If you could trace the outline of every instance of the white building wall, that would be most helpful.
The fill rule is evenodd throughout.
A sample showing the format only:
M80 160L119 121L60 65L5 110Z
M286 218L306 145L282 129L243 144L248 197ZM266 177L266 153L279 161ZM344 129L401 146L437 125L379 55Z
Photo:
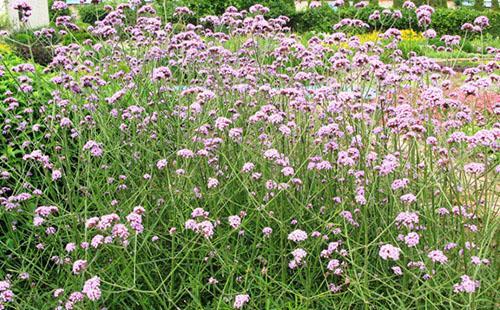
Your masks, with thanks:
M49 25L48 0L25 0L32 8L32 13L27 22L28 27L33 28L37 28ZM12 28L17 29L21 26L18 16L18 12L12 8L14 4L15 4L17 0L0 0L0 14L7 12L11 21Z

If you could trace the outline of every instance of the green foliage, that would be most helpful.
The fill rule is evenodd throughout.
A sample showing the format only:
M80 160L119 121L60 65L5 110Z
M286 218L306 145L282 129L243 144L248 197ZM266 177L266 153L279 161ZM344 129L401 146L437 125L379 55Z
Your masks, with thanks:
M95 39L87 30L87 29L90 25L82 22L78 22L76 23L79 28L79 30L68 31L67 34L62 37L61 38L61 42L63 45L67 45L72 43L76 43L80 44L84 41L88 39L90 39L94 41Z
M175 8L179 6L187 6L196 14L191 17L183 17L184 22L196 23L199 18L208 15L221 15L227 7L234 6L239 9L247 9L258 2L271 9L266 17L275 17L282 15L290 17L290 25L294 31L301 33L310 31L319 32L332 32L332 26L343 18L352 18L359 19L370 25L370 29L364 29L360 31L385 30L389 28L410 29L417 31L425 30L418 26L415 11L411 10L401 9L402 19L395 19L391 16L382 14L379 20L369 20L369 16L376 10L382 12L384 8L371 4L367 7L359 9L350 6L334 9L324 2L321 6L296 12L293 0L281 0L277 1L267 0L230 0L226 1L210 0L156 0L155 5L160 16L166 20L177 22L173 15ZM448 9L443 7L442 1L436 1L438 7L432 17L431 27L440 34L456 34L465 35L461 28L464 23L472 23L477 16L486 15L490 20L490 27L484 31L496 37L500 36L500 12L494 10L480 11L468 8ZM359 28L355 33L360 33Z
M378 21L369 20L369 16L376 10L382 11L384 8L373 6L369 6L361 9L357 9L353 7L347 7L341 8L337 11L325 4L321 7L309 9L297 13L292 16L291 25L294 31L301 32L313 31L322 32L331 32L333 25L343 18L352 18L359 19L370 25L369 31L374 30L385 30L389 28L408 29L412 29L416 31L422 31L425 30L418 26L416 16L414 11L404 9L400 10L403 16L401 19L395 20L390 16L383 17ZM496 37L500 37L500 12L492 10L484 11L479 11L467 8L449 9L441 8L436 10L432 17L432 24L429 26L441 35L446 34L455 34L464 35L465 33L461 30L461 26L465 23L472 23L476 17L483 15L487 16L490 21L490 26L484 32ZM469 33L468 36L474 35Z
M5 95L7 91L13 92L16 90L16 86L15 82L10 75L6 72L4 72L3 76L0 76L0 100L5 99L6 95ZM25 62L24 60L12 53L8 52L2 52L0 65L7 68L10 68Z
M461 7L460 8L451 10L452 9L437 9L432 18L431 28L435 29L439 34L458 34L462 35L465 33L460 29L463 24L468 22L471 23L479 16L483 15L489 18L490 22L490 26L485 32L497 37L500 36L500 12L491 10L482 11Z
M40 37L35 35L36 30L26 29L13 32L6 38L6 42L12 47L16 55L24 59L29 59L41 65L46 65L51 62L53 56L52 51L52 46L58 43L60 40L58 36L53 36L52 38Z
M81 21L84 23L93 25L97 21L99 21L103 19L107 16L108 12L104 7L104 4L100 3L102 4L88 4L79 6L78 11L79 16Z
M260 1L252 0L242 0L243 4L241 7L242 9L246 9L255 4L259 3L269 8L270 12L266 16L269 17L274 18L282 15L287 16L292 16L295 12L295 4L294 0L280 0L276 1L270 0L264 0Z
M185 6L191 9L195 14L192 18L188 19L188 22L194 22L203 16L212 15L222 15L228 6L234 6L240 10L247 9L255 4L261 4L269 8L270 10L266 17L274 18L283 15L291 17L295 12L295 5L294 0L223 0L156 0L155 4L159 16L166 20L172 21L176 21L173 15L176 6ZM183 17L185 21L187 17Z
M404 58L408 58L410 57L410 53L414 52L417 56L422 54L422 49L420 45L418 43L410 41L403 41L399 42L398 47L402 52Z
M19 75L9 70L13 67L28 62L15 54L15 53L2 50L0 58L0 64L3 68L4 73L0 77L0 101L3 101L7 96L7 91L15 94L19 93L17 77ZM46 82L39 79L34 79L33 82L34 90L31 94L32 100L42 100L47 101L51 97L50 93L51 89L44 87L40 87ZM19 100L19 104L22 105L26 103L25 100L28 97L24 95L15 96ZM42 67L37 64L34 64L36 71L41 71ZM47 74L45 78L50 79L54 74ZM0 109L0 119L2 116L2 109Z
M0 30L8 29L10 25L10 21L8 15L4 13L2 14L0 14Z
M292 16L291 21L294 31L302 33L310 31L321 32L331 32L332 25L338 22L339 18L337 13L329 6L327 4L323 4L323 5L317 8L304 10L305 11L298 12Z

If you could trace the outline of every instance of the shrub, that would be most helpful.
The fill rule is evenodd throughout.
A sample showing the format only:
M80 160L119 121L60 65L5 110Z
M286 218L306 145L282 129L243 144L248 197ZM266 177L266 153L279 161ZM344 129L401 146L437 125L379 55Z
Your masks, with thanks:
M31 59L37 63L42 65L46 65L51 62L53 54L52 53L52 46L56 44L60 41L59 37L56 35L49 39L45 37L37 37L35 34L36 29L25 29L13 32L6 38L6 42L11 46L16 55L24 59Z
M86 31L81 31L77 32L72 32L70 35L64 36L61 43L64 45L67 45L71 43L81 43L86 40L89 39L93 41L96 39L91 35L91 34Z
M88 4L82 5L78 7L78 12L80 19L82 22L87 24L94 25L96 21L99 21L105 18L108 13L105 9L104 4L100 3L102 4Z
M402 18L395 20L390 17L384 17L378 21L369 20L369 16L376 10L381 12L385 8L374 6L370 6L359 9L352 7L344 7L336 11L326 5L316 8L308 9L304 11L295 13L291 20L292 29L298 32L315 31L328 32L332 32L332 26L341 19L346 18L355 18L363 21L370 25L369 31L374 30L385 30L391 27L402 29L412 29L416 31L424 30L418 26L415 12L411 10L401 9ZM430 27L435 30L438 34L454 34L465 35L461 28L464 23L473 22L475 18L481 15L487 16L490 21L490 26L484 31L496 37L500 36L500 12L492 10L484 11L479 11L467 8L450 9L438 8L432 16L432 21ZM469 33L469 36L474 35Z
M294 31L301 33L310 31L321 32L327 32L327 33L332 31L332 26L339 21L339 17L337 13L327 4L323 4L322 6L312 9L308 9L303 11L297 12L291 17L291 23Z
M465 33L461 30L461 26L465 23L472 23L476 17L483 15L487 16L490 21L490 26L484 31L496 37L500 37L500 12L492 10L482 11L461 7L457 9L437 9L432 16L432 21L430 27L434 29L441 34L457 34L462 35Z
M159 14L164 20L177 21L177 19L172 15L176 7L185 6L191 9L195 14L194 16L188 17L187 21L192 23L197 21L201 17L209 15L222 15L228 6L233 6L241 10L245 10L255 4L261 4L269 8L270 10L266 17L274 18L282 15L291 17L295 12L295 5L294 0L155 0L155 5Z

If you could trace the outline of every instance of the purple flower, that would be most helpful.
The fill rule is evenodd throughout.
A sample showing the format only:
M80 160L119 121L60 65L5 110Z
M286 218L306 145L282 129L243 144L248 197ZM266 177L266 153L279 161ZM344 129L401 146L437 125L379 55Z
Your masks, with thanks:
M302 230L298 229L293 231L288 235L288 240L290 240L297 243L305 240L309 237L308 236L306 232Z
M422 36L428 39L431 39L436 37L437 35L436 31L432 29L428 29L422 33Z
M229 224L233 229L237 229L241 224L241 218L239 216L235 215L228 217Z
M55 180L53 181L60 179L62 176L62 172L59 170L53 170L52 173L52 180Z
M272 234L273 230L271 227L264 227L262 231L263 235L266 237L268 237Z
M429 25L431 22L431 16L434 12L434 8L428 5L421 5L421 6L417 8L416 13L419 26L425 27Z
M304 249L300 248L293 250L291 254L293 255L293 259L289 262L289 268L293 270L303 265L304 264L304 260L307 255L307 253Z
M434 250L428 253L428 257L434 262L438 262L441 264L445 264L448 262L448 258L446 257L442 251L438 250Z
M416 196L410 193L401 196L400 199L403 203L410 204L416 201Z
M489 21L488 17L484 16L479 16L474 20L474 24L480 27L483 29L489 26Z
M153 70L152 77L152 81L158 81L165 80L171 77L173 75L168 67L158 67Z
M63 1L54 1L51 8L53 10L59 11L60 10L64 10L68 8L67 4Z
M403 4L403 8L408 9L410 9L411 10L416 8L415 4L411 1L405 1Z
M404 237L405 244L409 247L414 247L417 245L418 245L420 237L417 232L410 232L409 234Z
M473 174L482 174L485 170L485 165L481 163L470 163L465 165L464 166L464 170L466 173Z
M235 298L233 306L234 309L242 309L246 303L247 304L250 300L250 296L247 294L240 294L235 297Z
M395 266L391 267L391 268L394 273L394 274L399 276L403 275L403 273L400 267L398 266Z
M32 13L32 9L31 5L28 4L27 1L23 0L18 0L14 3L13 8L13 9L18 11L21 22L27 22Z
M79 274L84 271L87 267L87 261L85 260L78 260L74 262L72 270L74 274L78 275Z
M92 156L97 157L103 156L102 155L103 153L102 146L101 144L96 142L92 140L90 140L84 145L83 150L89 150Z
M400 252L401 252L400 248L395 247L390 244L384 244L386 245L382 245L379 251L379 255L382 259L386 260L390 259L395 261L399 260L400 256Z
M461 278L461 282L454 285L453 288L455 293L473 293L477 290L476 289L480 287L480 282L472 279L467 275L462 275Z
M101 296L100 283L100 279L97 275L85 282L82 291L89 299L89 300L94 301L99 300Z

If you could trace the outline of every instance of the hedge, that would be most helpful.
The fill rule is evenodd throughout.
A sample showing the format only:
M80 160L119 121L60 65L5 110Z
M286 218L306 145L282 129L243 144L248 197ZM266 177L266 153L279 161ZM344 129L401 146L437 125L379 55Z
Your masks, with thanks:
M295 13L291 19L291 26L294 31L301 33L310 31L323 32L332 32L332 26L340 20L344 18L354 18L362 20L371 26L367 31L371 31L375 29L382 30L392 27L400 29L412 29L416 31L424 30L418 26L415 12L405 9L401 10L403 16L400 20L395 20L390 17L375 21L369 20L369 16L376 10L382 12L385 8L370 6L360 9L350 7L342 8L335 10L327 5ZM484 31L495 37L500 37L500 12L492 10L478 11L473 9L463 8L451 9L437 8L432 17L432 21L430 27L435 30L438 34L454 34L463 35L466 33L460 29L464 23L472 23L476 17L483 15L487 16L490 21L490 26Z
M280 15L291 16L295 13L295 4L294 0L155 0L155 2L159 15L170 21L175 19L173 16L174 8L180 6L185 6L191 9L195 14L190 21L194 22L200 18L209 15L222 15L228 6L233 6L240 10L245 10L255 4L261 4L269 8L270 10L266 17L274 18L280 16Z
M312 31L321 32L332 32L332 26L343 18L356 18L368 23L371 27L366 31L383 30L392 27L400 29L412 29L416 31L423 31L418 27L415 12L410 10L400 9L404 18L397 20L391 20L389 16L383 21L370 21L369 16L376 10L382 12L384 8L372 5L359 9L353 7L345 6L336 10L326 4L318 7L296 12L294 0L154 0L159 14L169 21L177 21L172 15L176 6L187 6L196 14L187 21L195 24L201 17L208 15L221 15L228 6L234 6L239 9L247 9L258 2L270 8L267 18L283 15L290 17L290 26L292 30L301 33ZM431 27L439 34L465 34L460 28L465 23L472 23L477 16L484 15L490 19L490 26L485 32L496 37L500 36L500 12L495 10L487 10L481 11L463 7L457 9L437 8L432 17Z
M100 4L90 4L82 5L78 7L78 14L82 22L87 24L94 25L96 21L98 21L102 20L106 17L109 12L104 8L106 6L102 3L98 3Z

